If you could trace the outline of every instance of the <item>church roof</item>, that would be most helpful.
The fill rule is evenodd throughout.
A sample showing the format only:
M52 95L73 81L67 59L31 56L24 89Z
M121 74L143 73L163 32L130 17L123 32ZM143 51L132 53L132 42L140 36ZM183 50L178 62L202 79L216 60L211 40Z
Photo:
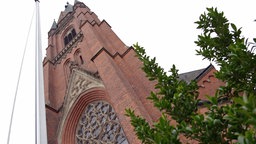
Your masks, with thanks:
M193 80L199 80L201 77L202 76L206 73L211 69L215 67L211 64L209 66L205 68L192 71L180 74L179 75L179 79L186 81L188 83L192 81Z

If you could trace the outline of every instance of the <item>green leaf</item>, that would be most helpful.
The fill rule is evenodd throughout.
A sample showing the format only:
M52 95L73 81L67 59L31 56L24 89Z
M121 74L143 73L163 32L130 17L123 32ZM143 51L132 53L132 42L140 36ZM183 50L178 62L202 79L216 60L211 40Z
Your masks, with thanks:
M234 31L237 31L237 29L235 25L236 24L231 23L231 26Z

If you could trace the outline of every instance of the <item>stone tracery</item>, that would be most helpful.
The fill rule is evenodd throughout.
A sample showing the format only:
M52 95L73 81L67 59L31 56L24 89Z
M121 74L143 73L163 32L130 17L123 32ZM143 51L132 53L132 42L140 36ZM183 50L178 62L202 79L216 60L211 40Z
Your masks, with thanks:
M88 144L92 143L103 144L128 144L128 142L122 129L118 119L112 107L107 103L103 101L96 101L87 105L87 106L82 114L77 127L76 138L76 143L79 144Z

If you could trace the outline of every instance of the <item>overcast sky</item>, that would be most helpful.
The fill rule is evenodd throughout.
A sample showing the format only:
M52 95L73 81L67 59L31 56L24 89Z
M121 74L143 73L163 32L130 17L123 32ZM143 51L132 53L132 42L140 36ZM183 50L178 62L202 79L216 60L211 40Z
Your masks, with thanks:
M215 7L224 12L225 16L238 27L242 27L243 35L249 38L256 37L256 23L253 22L256 17L255 1L222 0L193 0L195 1L181 0L177 1L171 0L129 0L125 1L117 0L79 0L86 4L92 11L96 13L101 20L105 19L112 27L114 31L127 46L130 46L137 42L144 47L150 56L157 57L157 62L167 70L174 64L177 66L181 73L207 67L210 63L206 61L202 61L201 57L195 55L196 46L194 43L200 31L196 30L196 25L193 23L198 20L200 14L206 10L206 7ZM0 37L1 43L1 53L0 62L1 66L0 77L1 99L0 110L1 117L0 122L0 143L3 144L7 142L7 138L12 107L22 56L25 46L31 20L36 3L32 0L20 1L16 0L10 1L5 0L1 2L0 14L1 18L1 33ZM33 37L35 36L34 27L35 24L33 19L32 24L32 29L28 39L27 50L24 61L24 66L21 75L19 90L18 90L10 143L15 144L19 143L26 144L34 144L34 64L30 62L34 60L34 47L35 45ZM64 8L67 1L61 0L41 0L40 7L43 54L47 45L47 33L52 25L54 18L57 22L60 13ZM73 0L68 3L74 4Z

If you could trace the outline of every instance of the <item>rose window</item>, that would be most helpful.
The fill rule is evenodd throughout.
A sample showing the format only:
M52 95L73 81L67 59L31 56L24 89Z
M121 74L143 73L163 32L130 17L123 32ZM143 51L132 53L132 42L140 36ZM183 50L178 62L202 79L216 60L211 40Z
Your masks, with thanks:
M77 144L128 144L128 142L126 138L122 128L115 113L113 108L107 103L102 101L97 101L87 105L79 121L76 134L76 138Z

